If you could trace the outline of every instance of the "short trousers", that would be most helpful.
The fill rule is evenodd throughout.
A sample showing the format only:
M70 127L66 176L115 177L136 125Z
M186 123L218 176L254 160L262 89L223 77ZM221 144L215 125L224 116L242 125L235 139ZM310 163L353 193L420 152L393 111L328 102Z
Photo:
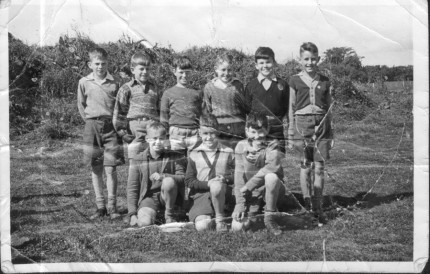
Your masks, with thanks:
M209 191L196 193L191 197L190 196L191 202L191 208L188 215L191 222L194 222L197 217L201 215L208 215L212 217L215 215L215 212L212 204L211 195L212 194ZM234 203L234 198L232 188L232 186L228 185L226 189L225 205L229 204Z
M117 166L125 163L124 158L123 142L114 129L111 119L87 119L85 123L85 127L83 135L83 142L84 162L86 165L97 166L101 165L108 166Z
M219 140L222 144L231 148L234 149L239 141L245 139L245 122L237 122L235 123L224 124L220 123L219 126Z
M198 132L198 128L182 128L174 126L170 126L169 131L169 137L171 149L177 151L183 150L187 150L189 151L195 148L197 145L199 141Z
M312 162L317 161L327 161L330 157L329 153L333 139L333 133L329 119L324 119L325 115L320 114L318 115L296 115L294 118L294 141L293 141L295 148L303 154L304 159ZM315 127L320 125L321 124L316 135L315 132ZM315 135L315 141L311 138Z
M285 139L284 128L287 128L288 125L286 126L277 119L271 118L272 119L268 119L269 127L268 138L271 139L277 139L279 142L279 147L281 152L285 154L285 149L286 143Z
M129 120L129 127L131 132L135 137L135 138L130 144L129 143L127 148L128 156L129 159L132 159L141 152L148 146L145 145L146 141L145 139L147 132L146 127L154 122L154 120L146 118L140 118L138 119Z
M246 204L247 210L246 210L249 216L254 216L258 214L262 213L265 203L265 186L259 188L259 195L257 196L252 196L249 202L247 200ZM283 184L281 179L281 186L279 190L277 204L277 208L282 208L284 203L286 203L286 188L284 184Z
M154 211L158 211L164 209L165 207L165 202L161 195L161 191L157 191L153 192L150 191L147 195L139 204L138 210L139 210L144 207L153 209ZM178 194L176 199L175 201L175 205L179 207L183 205L183 200L184 200L181 194L181 191L178 190Z

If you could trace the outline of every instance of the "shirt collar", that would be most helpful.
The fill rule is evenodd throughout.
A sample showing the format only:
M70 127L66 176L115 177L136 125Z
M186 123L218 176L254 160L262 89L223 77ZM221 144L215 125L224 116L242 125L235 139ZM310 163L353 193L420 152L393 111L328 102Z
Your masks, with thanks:
M114 79L112 75L108 72L107 71L106 77L102 80L101 81L102 83L106 81L107 80L114 81ZM91 73L85 77L87 78L85 79L90 80L94 80L94 81L96 80L93 73Z
M315 77L313 78L312 78L306 73L302 71L301 72L297 74L301 77L303 77L309 81L319 81L320 77L321 76L317 73Z
M275 74L274 74L269 78L267 78L263 76L260 74L258 74L257 78L259 83L262 83L264 79L265 80L269 80L272 81L277 82L277 78Z
M204 144L202 144L195 149L199 152L204 152L202 151L206 152L209 151ZM213 152L220 151L222 150L221 143L220 145L219 140L217 146L215 150L209 150L211 151L215 151Z
M237 78L233 77L230 82L225 85L230 86L232 86L232 83L237 80L238 80ZM219 78L217 77L211 80L211 81L214 85L215 83Z
M149 79L145 84L143 84L134 78L131 79L129 83L131 86L138 85L146 86L147 84L152 85L152 83Z

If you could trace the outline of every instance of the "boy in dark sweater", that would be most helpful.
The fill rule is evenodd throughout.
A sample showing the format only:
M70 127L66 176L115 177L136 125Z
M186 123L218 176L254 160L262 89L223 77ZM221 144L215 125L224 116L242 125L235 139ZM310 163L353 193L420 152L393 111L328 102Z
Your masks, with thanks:
M232 215L233 219L232 230L241 230L247 227L248 224L244 215L254 216L261 212L262 206L265 201L264 220L267 229L275 235L280 235L282 231L275 220L275 213L277 210L277 205L285 194L285 188L282 182L283 174L283 170L280 162L282 157L279 148L278 139L271 140L266 138L268 134L268 118L263 114L258 114L252 113L248 115L246 123L246 134L248 138L238 143L235 150L235 165L234 188L236 201L236 205Z
M175 152L165 150L164 142L167 141L166 131L163 125L158 122L155 122L147 126L147 132L146 139L149 147L135 157L130 161L132 162L129 175L129 184L127 188L127 200L131 227L136 224L140 227L154 224L157 211L165 209L165 223L170 223L175 221L173 213L174 204L181 205L183 198L182 194L184 189L184 179L186 164L186 160L182 154Z
M276 66L275 55L272 49L268 47L259 47L255 54L255 65L258 72L258 76L249 82L245 89L245 99L250 112L257 112L266 115L268 119L269 127L268 137L272 139L278 139L282 151L285 152L285 141L288 135L288 118L289 96L289 87L286 81L276 76L275 71Z
M186 152L193 149L196 145L198 141L198 135L199 119L202 112L203 96L202 91L196 90L189 88L189 78L192 71L192 66L190 60L186 57L178 57L173 62L174 69L173 70L177 80L177 84L173 87L166 90L161 99L161 111L160 120L169 130L169 137L171 149L177 151Z

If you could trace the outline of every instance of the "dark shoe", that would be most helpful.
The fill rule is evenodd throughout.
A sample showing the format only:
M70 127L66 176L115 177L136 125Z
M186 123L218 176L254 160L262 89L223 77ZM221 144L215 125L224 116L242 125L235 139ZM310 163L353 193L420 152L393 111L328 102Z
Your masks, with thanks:
M227 223L223 220L221 221L216 222L216 231L219 232L223 233L224 232L228 232L228 228Z
M131 216L128 214L123 217L123 222L128 225L129 225L131 220Z
M321 210L317 211L319 212L316 212L315 216L318 220L319 224L326 224L328 223L328 219L326 214Z
M311 201L310 197L306 197L305 199L304 197L304 207L308 212L311 211L312 207Z
M165 222L166 224L173 223L177 222L177 221L174 217L170 216L165 216Z
M282 234L282 231L280 227L276 222L275 217L277 217L273 214L265 214L264 219L264 223L268 231L277 236Z
M117 207L111 207L113 208L108 208L107 210L107 214L109 215L111 219L116 219L121 217L121 214L119 214L116 208Z
M107 215L107 211L106 208L101 208L103 209L97 209L96 213L90 216L89 218L90 220L94 220L100 218L101 218Z

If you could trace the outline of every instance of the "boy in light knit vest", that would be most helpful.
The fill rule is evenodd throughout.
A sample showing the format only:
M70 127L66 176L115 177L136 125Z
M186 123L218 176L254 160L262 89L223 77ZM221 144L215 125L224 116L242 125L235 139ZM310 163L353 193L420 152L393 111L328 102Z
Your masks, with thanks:
M107 71L108 63L108 56L106 50L99 48L89 51L89 59L88 66L93 72L87 76L79 80L77 96L77 102L80 115L85 121L85 127L83 136L84 150L84 162L91 165L92 171L92 182L95 193L97 210L95 214L89 217L94 219L108 215L113 219L120 217L116 207L117 185L117 177L116 166L124 163L124 159L122 145L122 140L118 135L113 126L112 119L115 101L119 86L119 82ZM107 183L108 197L107 209L106 209L103 192L103 171L105 171Z
M205 106L208 113L215 115L219 124L219 135L218 137L221 143L234 149L238 141L239 141L245 138L245 130L246 108L244 98L244 89L243 85L238 79L233 77L232 72L233 57L226 53L217 56L215 63L215 67L216 78L207 83L203 90Z

